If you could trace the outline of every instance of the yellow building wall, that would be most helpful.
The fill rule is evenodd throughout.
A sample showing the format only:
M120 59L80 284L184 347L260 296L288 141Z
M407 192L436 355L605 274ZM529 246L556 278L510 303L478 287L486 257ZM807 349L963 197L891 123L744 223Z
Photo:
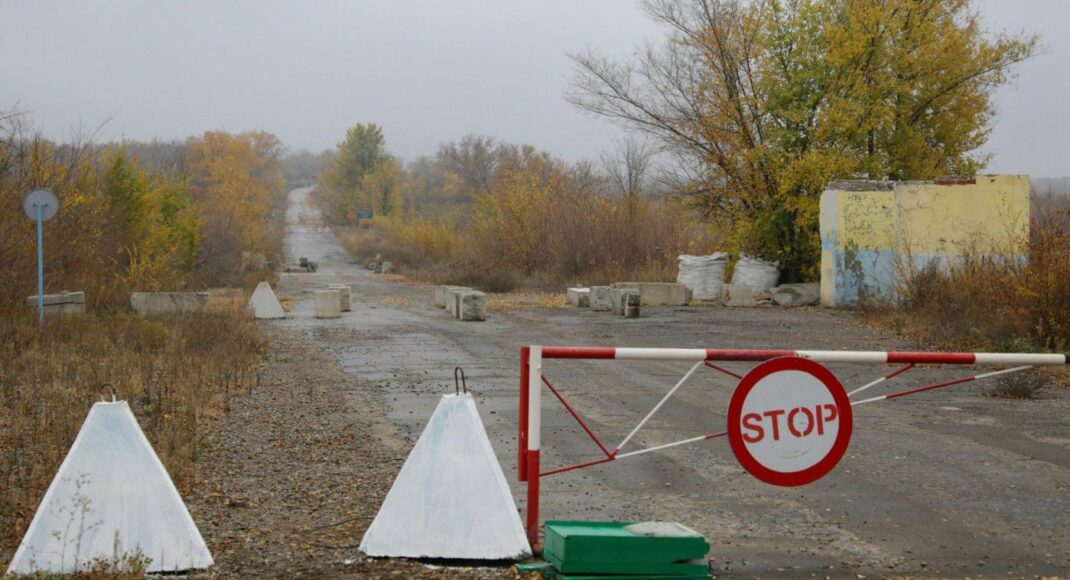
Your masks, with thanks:
M942 264L969 251L1010 255L1025 255L1029 230L1030 188L1028 176L1018 175L977 176L973 183L953 182L835 182L823 194L821 202L821 236L822 248L821 283L822 303L828 306L850 306L864 296L890 298L896 294L897 276L906 267L918 267L935 260Z

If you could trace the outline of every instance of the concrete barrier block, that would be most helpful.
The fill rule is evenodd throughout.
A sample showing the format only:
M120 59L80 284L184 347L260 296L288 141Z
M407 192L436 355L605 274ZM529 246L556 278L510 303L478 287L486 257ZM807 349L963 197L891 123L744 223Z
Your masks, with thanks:
M590 306L590 297L591 293L590 288L567 288L567 299L570 305L581 308L586 308Z
M473 289L466 287L457 287L450 289L447 293L446 311L455 318L459 318L461 309L460 305L461 303L460 299L463 294L474 291Z
M486 320L486 298L484 293L479 291L471 291L459 294L459 306L458 319L464 321L482 321Z
M610 291L611 289L607 286L594 286L590 288L590 308L594 311L603 312L612 311L612 306Z
M85 293L80 291L78 292L63 292L43 295L43 307L44 315L48 316L66 314L85 314ZM38 305L38 296L34 295L26 298L26 305L32 308L36 309Z
M614 314L623 316L625 312L626 301L631 294L640 295L640 302L641 300L641 294L638 290L631 288L611 288L610 292L611 304L611 309Z
M389 261L383 261L377 271L379 273L387 274L389 273L393 273L395 269L393 264Z
M820 283L813 283L785 284L775 288L771 291L772 297L772 301L776 304L782 306L791 307L813 305L820 303Z
M446 285L435 286L434 293L434 302L437 307L446 308L448 295L450 290L466 288L466 287Z
M323 319L336 318L340 318L341 308L341 292L338 290L317 290L314 292L315 296L315 317Z
M639 318L640 312L641 298L639 294L626 294L624 297L625 306L624 307L624 314L625 318Z
M723 302L725 306L734 307L752 307L756 306L755 295L753 288L749 285L737 284L726 284L724 287L724 298Z
M130 303L132 307L139 316L146 316L179 313L203 312L207 309L209 302L209 292L135 292L131 294Z
M638 290L640 294L642 306L686 306L690 303L691 294L687 286L681 283L630 282L623 282L617 285L621 288L630 288Z
M351 298L352 290L351 286L344 284L329 284L328 289L340 291L340 307L342 312L351 312Z

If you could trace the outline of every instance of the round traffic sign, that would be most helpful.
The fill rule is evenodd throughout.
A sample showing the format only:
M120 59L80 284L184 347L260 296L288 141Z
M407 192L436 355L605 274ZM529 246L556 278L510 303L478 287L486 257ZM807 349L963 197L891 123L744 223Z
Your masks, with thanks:
M808 484L822 477L835 467L848 448L852 427L852 410L844 388L828 369L813 360L794 357L783 357L767 361L757 366L744 377L731 397L727 416L729 441L736 458L748 472L766 483L783 486L796 486Z
M42 221L46 221L54 217L58 210L59 206L58 200L53 192L47 189L39 188L30 191L23 196L22 203L23 208L28 217L35 220L37 219L37 207L41 206L41 217Z

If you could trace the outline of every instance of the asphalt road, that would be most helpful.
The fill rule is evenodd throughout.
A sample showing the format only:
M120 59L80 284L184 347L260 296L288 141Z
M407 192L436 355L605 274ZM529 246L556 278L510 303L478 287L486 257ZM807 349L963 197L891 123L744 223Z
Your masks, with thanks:
M736 462L725 439L683 446L543 479L542 514L547 519L679 521L708 536L714 565L727 577L899 575L947 576L1070 575L1070 391L1050 388L1036 401L1007 401L983 396L989 385L979 382L856 408L854 435L846 456L830 475L809 486L788 489L769 486L748 475ZM316 274L283 274L279 289L296 300L289 318L276 324L312 335L338 359L360 388L372 391L391 409L383 421L381 437L406 446L417 438L441 394L453 391L453 367L464 367L493 445L522 511L525 488L516 480L519 347L529 344L555 345L883 350L918 348L860 324L850 313L814 308L799 309L698 307L646 308L638 321L579 309L535 308L493 313L486 322L459 322L432 305L433 287L373 273L353 263L309 201L307 189L292 191L286 247L290 262L303 255L321 264ZM548 361L543 370L609 446L615 446L689 367L688 363L589 361ZM629 444L628 450L656 445L722 429L733 380L710 370L700 371ZM599 458L599 451L547 392L544 396L543 469ZM353 311L336 320L315 320L311 291L337 281L353 286ZM889 371L886 367L840 365L831 368L849 390ZM945 369L920 369L907 374L873 394L958 374ZM725 365L742 372L747 365Z

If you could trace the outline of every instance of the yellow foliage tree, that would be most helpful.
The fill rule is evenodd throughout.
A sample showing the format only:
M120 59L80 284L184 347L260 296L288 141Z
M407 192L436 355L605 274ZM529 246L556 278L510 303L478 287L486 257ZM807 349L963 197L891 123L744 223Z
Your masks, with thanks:
M671 29L667 43L641 51L633 62L617 63L591 53L576 55L577 74L569 100L576 106L654 136L679 158L678 170L669 176L677 192L732 235L736 248L779 260L791 278L815 278L818 259L818 195L834 179L925 179L948 174L971 175L987 162L978 152L992 125L991 91L1007 81L1014 65L1035 53L1037 38L994 35L986 31L970 0L653 0L645 4L650 15Z

